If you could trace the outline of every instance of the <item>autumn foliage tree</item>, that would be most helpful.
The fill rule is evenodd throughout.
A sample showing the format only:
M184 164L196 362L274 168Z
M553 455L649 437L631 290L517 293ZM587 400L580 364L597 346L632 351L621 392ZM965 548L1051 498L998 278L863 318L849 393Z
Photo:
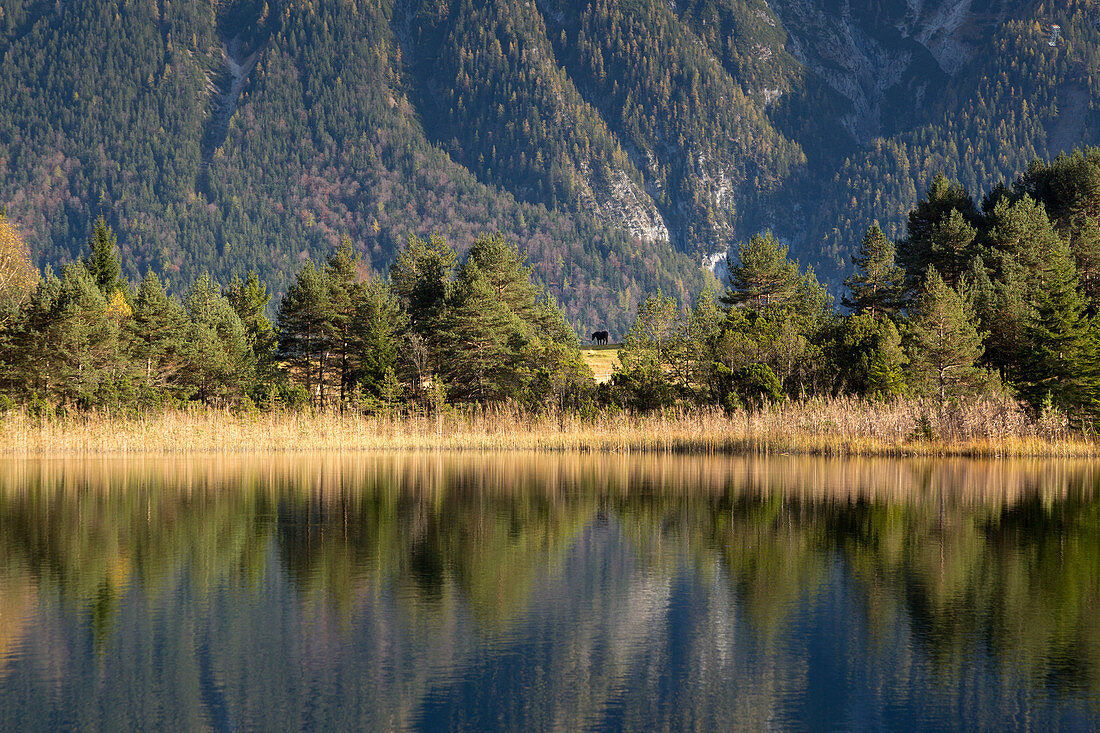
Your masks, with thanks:
M0 211L0 328L9 323L17 316L22 305L28 301L38 280L38 273L32 262L29 250L13 222Z

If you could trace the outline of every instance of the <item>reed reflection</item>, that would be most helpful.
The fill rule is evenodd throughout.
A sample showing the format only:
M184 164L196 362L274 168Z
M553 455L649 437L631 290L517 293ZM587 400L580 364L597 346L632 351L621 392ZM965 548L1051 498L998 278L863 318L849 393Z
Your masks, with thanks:
M584 727L617 715L616 724L767 725L814 695L813 644L795 632L811 623L833 623L852 654L847 672L904 698L917 679L967 689L988 719L1014 714L1044 691L1094 702L1100 698L1100 506L1097 469L1088 463L691 458L683 457L357 454L172 460L23 461L0 464L0 677L0 728L36 706L12 686L12 671L34 668L42 681L64 691L107 667L149 694L127 702L121 690L69 722L98 725L152 717L161 723L407 727L467 717L543 727ZM157 703L149 679L181 692L171 704ZM308 713L286 703L309 693L316 699ZM151 654L150 639L186 631ZM1027 692L1006 696L1006 679ZM673 690L692 693L672 705Z

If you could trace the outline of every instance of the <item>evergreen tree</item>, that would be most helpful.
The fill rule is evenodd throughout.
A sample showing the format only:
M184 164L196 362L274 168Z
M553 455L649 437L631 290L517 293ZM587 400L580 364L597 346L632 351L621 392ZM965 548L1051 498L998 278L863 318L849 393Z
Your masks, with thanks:
M87 407L117 403L125 384L122 378L124 360L119 339L119 323L108 315L108 301L83 265L70 264L63 270L56 300L52 304L52 310L46 316L43 337L46 347L53 353L51 385L45 394L63 403Z
M985 381L985 376L976 363L983 353L982 340L975 325L972 310L963 298L941 278L934 266L929 266L910 326L910 365L916 385L926 393L938 395L941 401L958 395L971 394Z
M693 396L698 403L715 399L714 383L717 344L722 332L723 318L713 290L707 287L699 296L688 318L682 322L682 327L668 348L666 357L672 374L681 392Z
M5 362L9 364L7 389L22 389L24 396L36 394L48 399L62 378L62 360L50 342L50 329L59 310L58 303L61 293L61 280L48 265L25 307L19 327L5 346L6 355Z
M539 289L531 280L531 272L526 263L526 256L520 253L517 247L507 242L500 233L478 237L467 256L467 263L474 263L488 280L504 307L524 323L534 323L536 319L536 306Z
M279 335L278 354L291 367L291 377L302 382L310 394L311 401L320 408L325 406L325 388L328 368L327 359L333 339L332 328L332 312L327 285L323 274L308 260L299 271L295 283L290 287L280 303L277 321Z
M678 303L675 298L665 296L659 290L639 305L635 321L623 340L619 355L620 366L613 372L611 388L617 402L635 409L648 410L670 404L674 398L671 383L664 369L665 360L672 356L681 356L679 347L683 339L683 324Z
M1035 160L1014 185L1013 189L1042 203L1059 233L1070 245L1083 290L1090 301L1100 300L1100 148L1093 148L1060 155L1050 164Z
M997 268L1002 274L996 282L992 279L984 258L980 255L973 258L959 290L961 295L972 305L981 331L986 334L983 362L999 370L1002 378L1006 378L1023 344L1022 328L1028 306L1023 297L1023 290L1017 278L1018 268L1004 253L992 252L990 260L1001 263Z
M659 363L666 357L666 350L676 335L681 325L680 310L676 299L665 295L659 290L656 294L648 297L638 308L636 320L624 339L623 348L627 350L652 349Z
M908 215L907 237L898 242L897 251L898 260L905 270L911 287L917 287L925 278L925 273L929 265L944 270L947 281L954 285L974 254L973 247L976 232L971 224L979 218L972 198L960 184L952 184L944 175L938 174L932 182L924 199Z
M411 235L405 247L399 252L390 269L391 283L395 293L400 297L410 318L410 325L414 333L427 337L437 322L446 303L458 257L442 236L433 233L427 241Z
M593 393L594 381L593 373L576 347L568 343L544 337L536 337L525 346L521 355L521 377L523 385L520 398L527 407L538 410L553 406L562 411L579 409Z
M354 341L357 350L358 378L368 393L377 398L381 398L388 379L387 375L395 375L401 368L399 361L403 342L408 326L408 319L391 288L379 278L370 279L360 290L357 299L354 322Z
M323 273L328 295L332 357L335 362L339 392L339 405L343 406L354 384L359 367L358 358L360 350L355 343L355 323L357 305L360 300L362 286L359 280L360 257L355 252L348 237L344 237L339 248L327 261Z
M533 323L533 330L538 338L561 345L570 350L579 351L580 342L576 333L569 323L556 298L552 295L543 293L543 297L536 304Z
M440 368L449 392L454 398L483 402L500 400L515 392L521 384L517 369L519 352L526 344L524 324L508 310L497 289L475 262L468 259L463 265L448 302L438 336L440 348Z
M271 299L266 287L259 279L255 270L251 270L244 281L235 275L223 294L228 300L245 327L251 348L258 360L258 364L269 364L273 358L276 342L274 326L267 316L267 307Z
M739 244L736 260L727 256L729 275L729 288L721 301L727 305L744 305L758 310L768 306L782 304L793 297L801 280L798 263L788 259L788 248L781 245L770 231L762 235L753 235L748 242Z
M957 286L971 259L976 253L977 230L960 210L953 209L932 230L930 239L932 262L946 282L953 287Z
M144 385L153 390L184 396L178 386L180 373L187 365L188 348L187 341L188 320L184 309L172 298L167 295L157 275L150 270L139 287L135 299L130 329L133 346L133 356L136 360L139 373L143 375Z
M1097 334L1091 319L1087 314L1085 300L1081 292L1075 266L1067 245L1062 243L1049 253L1040 275L1041 286L1037 290L1032 317L1026 327L1029 344L1028 353L1022 355L1018 377L1021 394L1034 406L1038 406L1048 396L1067 412L1094 411L1100 392L1097 370L1098 350Z
M121 268L117 254L117 237L101 214L95 221L93 231L88 242L89 254L83 262L93 280L106 297L118 289L123 289L123 283L121 279Z
M903 394L906 389L904 370L907 361L902 345L902 338L897 328L892 321L886 319L881 322L876 343L867 368L866 393L877 398L889 398Z
M903 368L906 361L898 329L888 316L880 315L877 320L868 309L844 319L838 330L833 356L837 367L840 384L844 390L857 394L886 398L900 394L904 389L905 382Z
M186 297L187 311L190 321L187 334L187 363L180 380L190 389L194 398L208 404L233 403L245 396L254 376L254 363L245 327L227 299L223 297L209 276L203 275L193 284Z
M906 273L895 263L895 247L883 233L876 221L867 231L862 240L859 251L851 257L857 272L844 280L848 292L842 299L842 304L857 314L866 311L875 319L895 313L904 291Z
M1026 275L1030 275L1038 270L1051 251L1060 246L1058 240L1062 238L1055 230L1043 205L1025 195L1014 202L1004 198L997 202L987 216L985 224L987 232L984 238L987 248L998 254L1002 254L1012 259Z
M500 235L478 237L461 267L446 303L437 338L440 366L452 396L488 402L509 397L540 401L572 379L567 373L576 370L577 338L554 303L534 285L524 256ZM540 353L554 361L554 367L547 364L532 366L532 361ZM532 379L543 381L543 387L532 389ZM435 278L442 271L430 268Z

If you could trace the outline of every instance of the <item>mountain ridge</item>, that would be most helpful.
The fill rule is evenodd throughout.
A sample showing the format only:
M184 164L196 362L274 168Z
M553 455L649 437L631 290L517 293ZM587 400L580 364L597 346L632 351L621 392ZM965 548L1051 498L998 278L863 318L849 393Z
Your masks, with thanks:
M444 233L463 251L480 232L498 230L527 248L536 276L560 301L577 328L623 330L638 302L656 288L687 301L709 281L700 264L755 232L770 227L830 282L838 284L866 226L875 218L893 235L934 174L943 171L977 191L1016 177L1033 158L1100 141L1093 74L1100 47L1094 0L1076 0L1056 9L1010 0L848 2L839 12L821 0L597 0L576 4L558 0L223 0L86 0L76 3L0 0L0 140L0 200L27 234L41 265L76 258L93 218L103 212L115 228L129 277L154 268L182 286L204 271L223 279L253 267L280 293L304 257L323 258L347 235L375 270L384 270L408 234ZM1064 29L1058 47L1047 45L1047 29L1055 21Z

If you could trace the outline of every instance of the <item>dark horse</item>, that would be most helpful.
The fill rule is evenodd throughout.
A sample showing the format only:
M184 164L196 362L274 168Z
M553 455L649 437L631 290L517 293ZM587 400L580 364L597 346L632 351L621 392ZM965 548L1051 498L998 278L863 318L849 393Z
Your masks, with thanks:
M604 345L608 344L609 338L609 332L607 330L594 332L591 336L591 340L597 345Z

